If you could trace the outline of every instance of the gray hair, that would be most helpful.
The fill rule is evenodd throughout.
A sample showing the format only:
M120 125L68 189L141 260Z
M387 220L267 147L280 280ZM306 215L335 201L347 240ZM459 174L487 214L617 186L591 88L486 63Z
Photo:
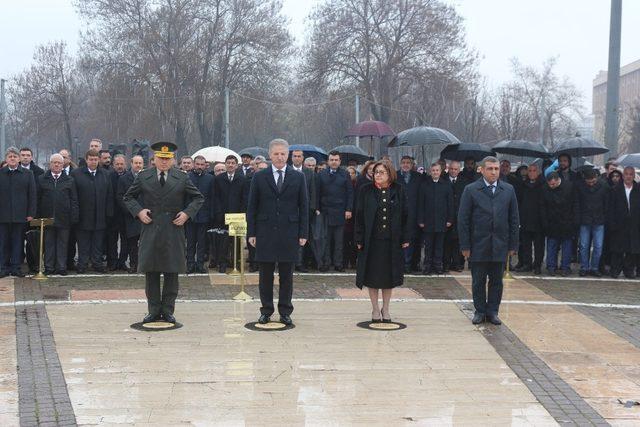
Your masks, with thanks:
M315 165L317 162L315 158L313 157L307 157L306 159L305 157L304 164L307 165Z
M261 162L266 162L266 158L265 157L261 155L257 155L254 159L254 163L257 164Z
M115 159L119 158L123 158L126 162L126 156L123 154L119 153L114 155L113 159L115 162Z
M61 162L64 162L64 159L62 155L58 153L55 153L50 156L49 162L51 162L55 160L57 160Z
M286 148L288 151L289 146L288 142L285 140L281 138L276 138L269 142L269 153L271 153L274 147L278 146L282 146Z
M632 166L626 166L625 168L624 166L623 172L627 170L631 170L635 175L636 171L635 168Z
M20 151L15 146L11 146L7 148L5 152L5 158L10 154L14 154L18 156L20 155Z
M499 163L498 159L496 157L492 156L487 156L481 160L480 165L480 166L484 168L485 167L487 163Z

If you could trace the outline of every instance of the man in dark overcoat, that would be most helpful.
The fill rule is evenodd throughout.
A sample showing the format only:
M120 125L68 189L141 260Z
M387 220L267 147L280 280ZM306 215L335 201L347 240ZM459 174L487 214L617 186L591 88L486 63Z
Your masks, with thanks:
M411 238L410 245L404 251L404 256L405 272L409 273L412 270L419 270L419 266L422 252L422 231L417 224L418 200L418 196L421 184L424 180L424 176L415 170L415 161L413 157L405 155L401 159L397 182L404 187L404 193L408 203L408 227L411 234Z
M44 244L44 255L45 275L56 273L62 275L67 275L67 263L69 232L72 226L78 222L79 212L77 193L73 178L63 172L63 157L59 154L53 154L50 159L50 169L37 179L38 213L38 218L53 218L54 223L45 229Z
M176 145L169 142L157 142L150 147L154 152L154 167L141 171L123 197L123 201L131 214L138 217L143 224L139 244L139 258L138 271L145 274L146 285L145 289L148 302L148 315L144 317L143 324L163 319L170 323L175 323L174 310L179 287L178 274L186 272L185 240L184 225L188 219L194 217L204 202L204 197L193 184L188 175L173 166ZM165 276L161 294L160 287L160 274Z
M316 175L314 171L304 166L304 154L303 150L293 150L291 153L291 164L293 169L301 173L305 176L305 180L307 187L307 191L309 199L309 218L311 222L314 219L317 206L316 179ZM311 243L311 235L309 240L305 246L300 248L298 261L296 265L296 270L304 273L308 272L304 260L305 248L312 252Z
M37 205L36 184L33 172L19 165L19 150L14 147L9 147L5 154L6 165L0 171L0 193L3 199L0 205L0 257L1 267L0 278L9 275L20 277L24 277L21 267L24 256L24 242L27 223L33 219L36 214Z
M617 278L622 271L626 278L635 278L637 261L640 253L640 186L635 181L635 169L631 166L626 166L623 171L623 181L611 190L610 205L608 216L609 245L611 252L611 268L610 273L612 277Z
M417 221L424 234L425 254L422 274L443 274L443 253L445 233L452 226L454 213L452 185L446 180L441 178L441 165L435 161L430 168L430 176L423 181L419 190L417 208Z
M483 159L481 166L482 178L468 185L463 192L458 215L458 227L460 246L463 255L469 260L472 276L472 292L475 310L472 324L480 324L486 320L497 325L501 324L498 314L503 288L502 276L508 253L514 255L518 247L519 218L517 200L513 186L499 179L499 163L495 157L490 156ZM487 277L488 279L488 296L487 293Z
M448 228L445 237L443 253L443 269L445 273L451 270L460 272L463 271L465 261L460 252L457 225L457 217L460 203L460 199L465 187L469 184L460 174L461 168L460 162L454 160L449 163L447 172L443 178L451 184L453 193L453 222L452 226Z
M341 162L340 153L336 151L330 151L328 158L328 168L320 172L316 177L317 185L318 211L323 217L326 236L323 265L319 271L327 271L332 263L336 271L340 272L344 271L343 262L343 243L345 223L352 216L354 192L353 185L347 172L340 167Z
M89 150L85 155L85 166L74 169L71 173L75 184L78 197L79 209L79 222L75 227L78 247L78 257L77 272L81 274L86 272L90 260L95 271L103 274L104 270L102 262L105 232L109 218L113 215L113 205L114 201L109 173L104 168L98 167L99 153L94 150Z
M278 264L279 280L279 291L278 310L281 322L287 325L293 324L290 316L294 308L291 301L293 288L293 268L298 259L300 246L304 246L308 238L308 196L304 176L286 164L289 144L284 139L275 139L269 143L269 152L272 163L271 167L256 172L252 178L247 211L247 220L249 243L256 248L255 261L259 263L259 289L262 306L259 323L268 323L274 311L273 298L274 267Z
M124 218L125 226L125 232L127 243L126 247L127 249L129 261L128 273L132 274L137 272L138 260L138 243L141 230L141 223L139 219L131 214L123 201L124 196L133 183L138 174L144 168L144 159L141 155L136 155L131 158L131 168L119 178L116 198L118 206L125 212Z
M192 182L204 197L204 202L198 213L185 224L186 237L187 243L187 273L207 273L204 263L207 250L207 231L209 226L212 222L214 213L214 176L206 172L207 161L204 156L199 155L194 158L194 167L188 174Z

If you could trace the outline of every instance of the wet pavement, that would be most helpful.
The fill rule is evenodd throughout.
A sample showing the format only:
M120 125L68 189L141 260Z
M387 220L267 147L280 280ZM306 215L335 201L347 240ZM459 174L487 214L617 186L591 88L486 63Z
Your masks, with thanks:
M407 325L406 329L384 332L361 329L355 325L371 317L367 294L354 287L354 274L305 274L294 277L294 330L268 332L248 330L244 325L257 319L259 312L257 274L247 275L245 290L255 301L243 303L231 300L241 289L239 278L220 274L182 276L176 316L184 326L173 331L143 332L130 327L145 315L143 275L66 276L39 282L28 279L0 279L0 425L372 425L640 425L640 371L640 281L522 276L506 283L501 313L503 326L471 326L470 277L467 272L445 276L407 276L405 285L395 291L391 314L394 319Z

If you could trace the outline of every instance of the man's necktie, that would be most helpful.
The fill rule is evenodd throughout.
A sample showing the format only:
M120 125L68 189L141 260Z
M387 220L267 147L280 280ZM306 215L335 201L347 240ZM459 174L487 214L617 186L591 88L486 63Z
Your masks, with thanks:
M281 191L283 183L283 171L281 170L277 170L278 174L278 178L276 184L279 193Z
M165 180L165 173L166 172L162 171L160 173L159 183L160 181L161 186L164 186L166 181Z
M495 184L491 184L490 186L489 184L489 188L490 190L492 195L496 194L495 193L495 186L496 188Z
M405 172L404 175L404 180L406 184L409 184L410 177L410 173L409 172Z

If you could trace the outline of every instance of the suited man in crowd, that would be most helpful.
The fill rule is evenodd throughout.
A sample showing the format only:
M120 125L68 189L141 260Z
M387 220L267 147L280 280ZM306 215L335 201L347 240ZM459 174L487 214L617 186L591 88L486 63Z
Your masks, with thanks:
M466 181L470 183L474 182L481 177L481 174L477 172L477 168L476 161L473 157L468 157L464 159L464 169L460 172L460 176Z
M186 155L188 156L182 156L180 160L180 164L179 166L180 170L186 173L188 173L192 171L194 167L194 161L191 157L191 156Z
M209 268L217 268L222 261L222 248L226 230L224 230L224 219L219 223L215 210L216 210L215 203L217 203L215 193L215 177L227 172L226 171L226 165L222 162L215 162L211 172L214 178L214 184L213 205L214 217L212 223L212 227L209 233L210 237L209 250Z
M241 213L246 212L246 201L247 195L246 178L239 171L237 158L233 155L228 155L225 160L225 165L226 171L215 178L215 187L214 191L215 199L215 212L217 224L224 225L224 215L228 213ZM219 273L225 273L228 266L233 259L233 255L230 256L231 238L228 234L224 234L222 240L219 269ZM237 246L238 254L240 249L240 245ZM228 225L223 227L228 230Z
M461 272L464 268L464 258L460 252L457 225L457 219L462 192L468 183L460 176L461 166L460 162L456 161L451 161L448 167L448 171L444 179L448 181L452 186L453 202L453 222L452 226L448 228L445 234L443 253L443 269L445 273L451 270Z
M401 157L399 174L397 182L404 187L404 192L407 198L408 214L408 227L411 238L410 245L404 251L404 256L405 272L415 271L419 269L422 247L422 230L419 228L417 220L418 210L418 195L424 179L423 175L415 171L415 161L413 157L406 155Z
M307 187L307 193L309 197L309 214L310 220L315 216L315 212L317 208L316 176L311 169L304 166L305 159L304 158L304 152L301 150L292 150L291 155L292 169L299 172L305 176L305 180ZM311 236L304 247L300 247L300 254L299 259L296 265L296 270L300 272L308 272L308 271L304 263L304 252L308 247L311 251Z
M53 224L45 229L44 244L44 255L45 275L55 274L67 275L67 261L69 233L72 226L78 222L79 216L79 208L77 194L74 180L63 171L64 158L59 154L53 154L50 158L50 169L37 179L38 212L37 217L42 218L53 218Z
M330 151L328 158L329 167L318 173L317 178L318 209L316 213L323 215L326 239L324 251L324 259L320 271L327 271L332 263L336 271L343 272L343 243L345 222L352 216L354 190L349 175L345 170L340 168L340 153L336 151Z
M71 164L71 155L70 151L66 149L63 149L59 151L59 153L63 158L63 172L69 175L73 167Z
M430 167L430 176L425 178L419 189L417 207L418 211L417 222L423 232L425 245L425 254L422 274L443 274L443 253L445 232L452 226L454 213L452 185L445 179L441 179L441 165L436 161Z
M293 281L293 268L299 257L299 247L304 246L308 238L308 195L304 176L286 164L289 144L284 139L275 139L269 143L269 153L272 163L271 167L256 172L252 178L247 211L247 220L249 243L256 248L256 260L259 264L259 287L261 304L259 322L266 325L274 312L273 291L274 272L277 263L279 275L279 289L278 310L281 322L287 325L291 325Z
M254 159L253 155L246 153L245 153L241 155L241 165L238 169L239 173L245 177L249 177L254 173L254 169L251 165L251 161Z
M117 202L118 183L120 179L126 172L126 160L124 155L120 154L116 154L113 158L110 180L114 202L114 211L107 228L107 268L112 271L117 270L126 270L126 260L128 255L126 231L125 218L127 212L122 210Z
M539 208L542 227L546 240L546 261L548 274L553 276L557 272L564 276L570 275L571 271L570 265L572 260L573 242L576 231L575 220L573 214L573 199L574 195L573 184L569 181L562 180L557 172L550 172L546 178L546 184L543 188ZM558 255L561 251L560 271L558 271Z
M460 246L463 255L469 260L472 278L472 290L475 312L471 323L480 324L486 320L495 325L501 324L498 314L503 288L502 278L507 254L515 255L518 245L519 216L517 200L514 189L509 183L499 180L499 161L494 157L488 156L481 163L482 178L465 187L461 199L458 217L458 227ZM487 278L488 280L488 296L487 293Z
M185 240L184 225L189 219L194 217L204 202L204 198L193 184L188 175L174 167L174 157L177 146L169 142L157 142L150 147L154 152L154 166L140 172L123 197L123 202L131 214L137 217L143 223L139 245L139 258L138 271L145 274L145 290L148 302L148 313L143 320L143 324L163 320L170 323L175 323L175 303L179 288L178 274L186 272ZM160 282L161 273L164 281L161 291Z
M44 175L44 170L36 164L33 160L33 153L31 149L27 147L20 148L20 166L24 168L28 169L32 171L35 179L37 180L43 173Z
M123 200L124 195L132 185L135 179L144 166L144 159L141 155L136 155L131 158L129 170L119 177L116 197L117 207L123 211L125 230L127 255L129 259L129 266L127 271L131 274L137 272L138 260L138 242L141 230L141 223L137 217L131 215Z
M28 222L32 220L36 214L37 205L36 184L33 173L29 170L20 166L20 153L16 147L9 147L5 153L6 164L0 171L0 192L3 196L3 200L0 204L0 258L1 266L0 277L5 277L9 275L20 277L24 277L21 267L24 256L24 240Z
M635 181L635 169L631 166L626 166L623 171L623 182L611 190L609 213L608 217L609 223L608 227L611 256L611 267L610 274L612 278L617 278L622 272L626 278L632 279L636 277L636 267L640 250L640 187Z
M209 225L212 221L214 214L214 176L206 172L207 162L204 156L199 155L194 158L194 167L188 175L194 185L204 197L204 202L197 214L193 217L185 224L185 228L187 244L187 273L208 273L204 265L206 252L207 240L207 230Z
M85 274L90 260L95 271L100 273L104 273L102 262L104 239L109 217L113 216L113 192L109 172L99 166L100 155L98 151L90 150L85 154L85 166L73 170L71 175L74 179L78 196L79 206L79 221L75 229L78 246L78 261L77 270L78 274Z

